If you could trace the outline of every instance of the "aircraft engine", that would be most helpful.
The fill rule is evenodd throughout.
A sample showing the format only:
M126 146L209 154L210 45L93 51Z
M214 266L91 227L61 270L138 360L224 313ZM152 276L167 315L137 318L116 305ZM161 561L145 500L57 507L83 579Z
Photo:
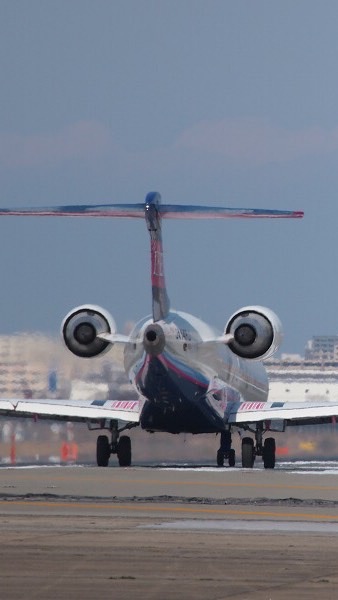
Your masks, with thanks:
M234 338L229 344L230 349L237 355L243 358L252 359L265 359L269 357L277 351L282 341L283 335L281 322L275 313L267 308L259 306L249 306L241 309L231 316L226 326L225 334L233 334Z
M64 341L69 350L77 356L85 358L92 358L108 350L110 346L109 342L97 337L98 334L105 333L116 333L116 326L114 320L109 313L100 307L93 305L83 305L77 307L67 314L62 323L61 329Z

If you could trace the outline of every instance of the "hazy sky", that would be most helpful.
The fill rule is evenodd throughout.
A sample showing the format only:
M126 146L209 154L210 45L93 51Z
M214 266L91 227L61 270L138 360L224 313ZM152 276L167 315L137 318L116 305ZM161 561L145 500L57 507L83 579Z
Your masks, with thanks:
M160 191L163 202L305 210L305 220L196 222L182 221L164 222L165 269L172 306L192 313L222 329L233 311L247 304L263 304L278 312L285 328L284 352L303 352L305 342L314 334L337 333L338 191L338 2L332 0L70 0L0 0L0 203L3 207L120 202L142 202L148 190ZM74 306L88 302L102 305L112 313L121 332L129 320L135 321L151 311L148 232L143 221L6 217L0 220L1 284L0 333L23 331L57 332L64 314Z

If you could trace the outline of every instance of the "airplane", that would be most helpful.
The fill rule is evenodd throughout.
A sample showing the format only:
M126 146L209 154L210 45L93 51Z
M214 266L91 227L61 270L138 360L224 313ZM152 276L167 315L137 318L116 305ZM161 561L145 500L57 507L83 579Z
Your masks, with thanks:
M120 217L145 219L150 238L152 302L152 313L139 321L129 335L118 334L114 319L106 310L96 305L87 304L76 307L65 316L61 327L64 343L74 355L88 359L103 354L115 345L123 344L125 372L136 393L135 400L102 399L77 401L65 399L0 399L0 415L27 418L45 418L87 423L89 430L99 430L96 447L96 464L101 467L108 467L110 456L116 454L120 466L129 467L132 461L131 438L125 433L137 425L148 432L187 433L197 434L206 433L219 434L220 443L216 456L217 465L234 467L236 463L235 451L232 445L232 434L235 429L242 434L241 449L241 463L243 468L253 468L257 456L262 457L264 469L274 469L276 460L276 443L270 432L283 431L290 425L327 423L334 422L338 414L338 403L321 401L315 402L268 401L269 384L263 361L279 349L283 337L281 321L273 311L265 307L253 305L241 308L228 318L222 333L193 315L171 309L164 272L162 229L162 219L303 218L303 212L254 209L162 204L159 192L149 192L143 203L131 204L83 205L29 208L0 208L0 216L51 216Z

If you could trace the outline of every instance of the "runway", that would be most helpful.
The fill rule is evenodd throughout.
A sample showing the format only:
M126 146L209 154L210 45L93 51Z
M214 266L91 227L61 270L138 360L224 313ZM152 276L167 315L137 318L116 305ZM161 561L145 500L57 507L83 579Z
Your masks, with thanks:
M87 599L100 595L120 599L129 598L133 595L143 599L160 598L169 600L191 598L217 600L228 598L280 600L287 598L337 598L338 580L338 462L325 463L284 463L272 472L257 467L251 470L165 465L142 466L125 469L81 466L63 467L0 468L0 515L2 543L0 549L0 600L75 598Z

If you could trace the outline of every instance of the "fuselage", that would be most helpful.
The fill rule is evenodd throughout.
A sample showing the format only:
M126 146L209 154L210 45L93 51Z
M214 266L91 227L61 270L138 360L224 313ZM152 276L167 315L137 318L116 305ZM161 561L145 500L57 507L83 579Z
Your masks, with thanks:
M125 369L130 381L144 401L141 413L140 421L143 428L150 431L206 433L223 431L227 426L227 410L231 403L240 401L253 402L266 401L268 393L268 382L264 367L260 362L242 359L236 355L224 344L216 340L220 333L194 316L181 312L170 311L167 317L154 323L153 317L146 317L137 324L132 332L124 352Z

